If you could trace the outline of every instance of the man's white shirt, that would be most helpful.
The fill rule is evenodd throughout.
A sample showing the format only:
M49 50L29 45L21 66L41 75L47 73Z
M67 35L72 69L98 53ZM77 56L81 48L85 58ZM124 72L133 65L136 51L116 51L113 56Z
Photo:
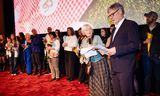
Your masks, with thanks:
M115 25L116 28L112 38L112 42L113 41L120 27L125 19L124 17L123 19L119 21L117 25Z

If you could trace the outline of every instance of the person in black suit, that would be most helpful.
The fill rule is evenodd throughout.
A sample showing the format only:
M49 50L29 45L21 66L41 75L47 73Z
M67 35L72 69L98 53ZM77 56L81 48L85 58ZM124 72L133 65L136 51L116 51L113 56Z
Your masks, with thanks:
M115 24L115 28L113 32L111 32L111 42L107 51L110 57L112 65L112 82L113 84L114 96L135 96L134 91L134 73L135 59L136 52L139 47L139 39L138 26L136 22L129 20L125 19L124 14L124 6L119 3L114 3L109 7L107 11L108 13L108 18Z
M33 75L36 75L37 73L38 72L39 72L38 75L37 74L38 77L42 75L42 62L43 58L42 60L43 56L43 45L42 38L38 33L37 35L37 30L36 29L32 29L31 31L33 35L32 37L31 44L32 57L30 58L32 58L32 62L34 71Z

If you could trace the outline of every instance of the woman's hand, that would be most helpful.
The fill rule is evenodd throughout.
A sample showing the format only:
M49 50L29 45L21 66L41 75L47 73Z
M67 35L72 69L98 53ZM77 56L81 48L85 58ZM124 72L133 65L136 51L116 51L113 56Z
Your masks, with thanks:
M68 43L65 43L65 42L61 45L64 47L68 46Z

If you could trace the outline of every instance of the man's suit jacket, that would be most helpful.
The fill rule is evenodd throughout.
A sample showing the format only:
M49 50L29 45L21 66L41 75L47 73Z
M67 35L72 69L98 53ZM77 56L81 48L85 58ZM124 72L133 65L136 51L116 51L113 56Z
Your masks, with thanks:
M125 19L117 32L113 41L111 41L111 43L109 47L111 48L112 47L116 47L116 54L112 56L111 57L112 67L112 71L115 72L133 72L134 67L135 63L135 54L137 50L139 47L139 39L138 26L136 22L129 20ZM113 35L113 31L111 35L112 37Z

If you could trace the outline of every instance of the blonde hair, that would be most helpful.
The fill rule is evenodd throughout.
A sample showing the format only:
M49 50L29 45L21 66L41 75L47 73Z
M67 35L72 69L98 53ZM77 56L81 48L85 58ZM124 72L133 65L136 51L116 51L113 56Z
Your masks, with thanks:
M28 40L30 39L30 34L28 33L25 34L25 39Z

